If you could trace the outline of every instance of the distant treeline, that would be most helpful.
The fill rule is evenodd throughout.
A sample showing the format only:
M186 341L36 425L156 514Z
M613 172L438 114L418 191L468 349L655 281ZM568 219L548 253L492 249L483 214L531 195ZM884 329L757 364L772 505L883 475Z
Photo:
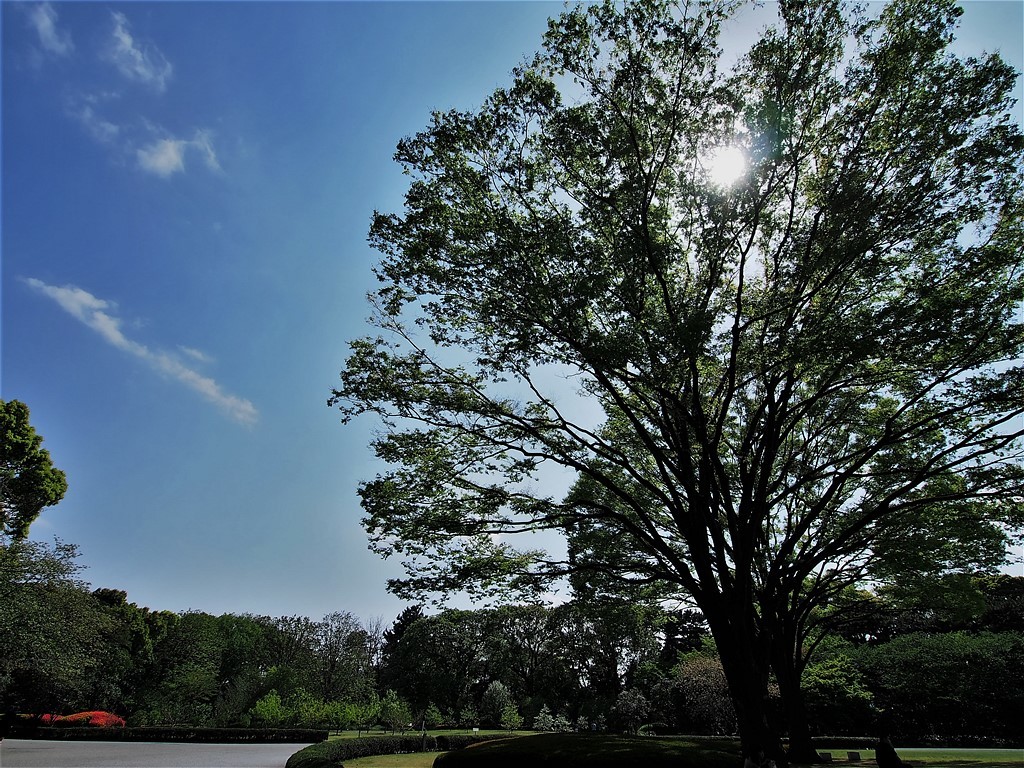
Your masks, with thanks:
M622 601L575 601L557 607L521 606L428 614L411 606L393 620L362 620L345 611L318 619L150 610L130 602L123 590L91 589L77 578L74 546L25 543L0 549L0 696L5 707L32 713L58 713L100 708L124 717L129 725L280 726L405 730L411 727L532 727L542 730L609 728L616 730L729 734L736 726L721 667L701 616L693 611L669 611ZM1024 692L1009 682L1024 679L1024 577L988 576L971 580L970 600L929 607L926 601L868 601L820 645L803 678L814 731L819 735L872 734L879 711L890 710L902 741L1008 742L1017 738L1024 715Z

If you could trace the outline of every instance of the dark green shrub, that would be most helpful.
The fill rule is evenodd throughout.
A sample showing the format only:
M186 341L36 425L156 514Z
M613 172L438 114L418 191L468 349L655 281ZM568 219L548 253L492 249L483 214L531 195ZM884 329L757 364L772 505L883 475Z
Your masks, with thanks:
M845 654L840 653L811 664L804 670L801 682L811 732L817 734L831 734L854 735L871 732L875 722L871 693L866 686L861 672Z
M1024 689L1009 682L1024 678L1024 635L1012 632L988 633L951 632L940 634L915 633L896 637L886 643L862 646L850 651L851 659L864 676L865 684L873 693L876 708L894 713L893 739L901 743L926 743L937 733L947 744L954 738L961 742L972 736L984 743L998 743L1020 739L1020 723L1024 721Z
M437 751L450 751L463 749L473 744L494 740L511 738L506 734L489 734L485 735L473 734L455 734L451 735L441 735L436 738L437 747Z
M866 736L831 736L813 737L812 742L818 751L841 750L863 751L873 750L878 738L877 736L864 735Z
M304 748L290 756L286 764L286 768L320 768L333 765L329 758L329 745L333 742L322 742Z
M377 736L349 739L341 739L312 745L292 755L287 762L286 768L326 768L339 765L346 760L377 755L458 750L479 742L509 737L500 734L482 735L460 734L434 737L428 734Z
M425 751L437 751L435 737L428 735L407 735L376 736L350 739L341 739L313 745L292 755L287 762L286 768L315 768L338 765L346 760L377 755L411 753Z
M328 734L326 730L306 729L254 729L232 728L156 727L101 728L85 727L39 727L34 732L34 738L60 740L150 741L159 742L232 743L305 743L326 741Z

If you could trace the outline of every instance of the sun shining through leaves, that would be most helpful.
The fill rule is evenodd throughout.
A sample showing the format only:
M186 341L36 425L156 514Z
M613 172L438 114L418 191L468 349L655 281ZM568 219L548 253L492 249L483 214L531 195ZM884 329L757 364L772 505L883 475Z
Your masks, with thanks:
M735 146L721 146L712 151L708 157L707 164L708 179L715 185L721 187L729 187L736 183L747 171L747 159L743 150Z

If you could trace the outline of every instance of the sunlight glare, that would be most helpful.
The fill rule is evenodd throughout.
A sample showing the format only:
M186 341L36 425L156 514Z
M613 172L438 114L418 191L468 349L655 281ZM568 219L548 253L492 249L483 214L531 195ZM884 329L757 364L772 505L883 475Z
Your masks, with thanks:
M743 176L747 169L747 162L745 154L738 146L724 146L715 149L710 155L708 161L708 176L711 182L717 186L724 187L730 187Z

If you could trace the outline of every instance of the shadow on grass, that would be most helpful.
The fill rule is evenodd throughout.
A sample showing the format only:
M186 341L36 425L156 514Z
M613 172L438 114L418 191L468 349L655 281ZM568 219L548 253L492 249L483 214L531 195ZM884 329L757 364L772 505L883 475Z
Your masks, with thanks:
M1022 759L1017 761L1010 760L1006 761L1001 760L997 761L976 760L968 759L962 760L938 759L934 761L926 761L918 759L904 760L904 763L913 767L928 768L958 768L962 767L979 768L1022 768L1024 764L1024 753ZM873 760L869 764L872 768L875 764Z
M726 739L705 739L690 737L638 737L565 733L561 734L535 734L474 745L465 749L440 755L434 763L434 768L529 768L533 766L557 766L561 768L737 768L743 764L738 741ZM937 753L922 759L923 755L907 750L906 762L914 768L1024 768L1024 760L1015 759L1018 752L1011 750L977 750L968 757L948 753ZM845 763L845 768L877 768L872 756L859 763ZM845 761L835 761L833 768L843 766Z
M434 764L435 768L524 768L528 766L556 766L571 768L735 768L742 763L738 742L715 740L575 734L539 734L485 743L439 756Z

